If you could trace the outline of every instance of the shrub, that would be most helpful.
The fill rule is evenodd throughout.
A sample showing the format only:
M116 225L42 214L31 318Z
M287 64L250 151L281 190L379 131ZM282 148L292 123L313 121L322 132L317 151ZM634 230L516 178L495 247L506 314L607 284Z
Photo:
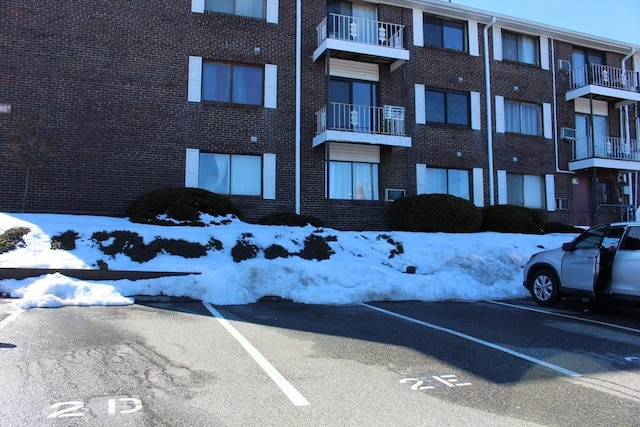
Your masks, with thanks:
M259 219L258 223L262 225L273 225L296 226L303 227L310 224L315 227L322 227L324 222L312 216L305 215L301 215L294 213L277 213L265 216Z
M482 213L473 203L465 199L445 194L425 194L400 198L393 202L391 206L391 222L396 229L408 231L431 232L473 232L478 231L482 223Z
M198 188L166 188L157 190L139 197L128 206L127 215L132 222L162 225L177 225L204 226L199 214L209 214L213 216L220 216L233 215L242 219L242 214L227 197Z
M335 241L333 236L328 236L325 238L312 234L305 239L303 248L297 255L304 259L310 260L314 259L319 260L329 259L331 255L335 253L327 243L327 241Z
M482 229L486 231L490 231L534 234L543 233L545 228L546 218L542 213L535 210L523 207L511 205L497 205L483 208L482 213L483 220Z
M272 244L264 250L265 259L270 260L277 258L289 258L290 254L287 249L280 245L276 244Z
M251 243L245 240L239 240L233 248L232 247L231 254L234 262L239 262L256 257L260 249L257 245Z
M25 227L16 227L5 230L0 236L0 254L8 252L15 249L19 247L24 247L25 243L23 237L30 232L30 229Z
M191 242L181 239L161 239L163 238L154 240L151 244L156 248L158 253L163 251L171 255L180 256L184 258L199 258L205 256L207 252L207 248L199 243Z
M145 244L141 236L136 233L127 231L117 231L109 232L104 231L93 233L92 238L99 246L99 247L104 254L114 257L118 254L124 254L131 258L133 261L141 263L149 261L157 256L158 253L165 252L171 255L180 256L186 258L198 258L206 255L207 251L207 247L198 243L194 243L181 239L169 239L157 238L149 244ZM103 243L110 239L114 239L108 246Z
M66 232L62 233L51 238L51 249L72 250L76 248L76 240L79 236L78 233L72 230L67 230Z

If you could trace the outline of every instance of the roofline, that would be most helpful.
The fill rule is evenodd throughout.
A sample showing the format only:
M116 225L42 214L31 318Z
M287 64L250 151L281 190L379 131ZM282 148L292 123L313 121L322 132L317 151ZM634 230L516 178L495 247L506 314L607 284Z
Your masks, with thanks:
M634 48L640 52L640 45L601 37L593 35L552 26L483 10L460 5L441 0L382 0L381 3L419 9L448 17L467 20L475 20L485 25L489 23L494 16L496 20L496 25L519 32L545 36L585 47L627 54Z

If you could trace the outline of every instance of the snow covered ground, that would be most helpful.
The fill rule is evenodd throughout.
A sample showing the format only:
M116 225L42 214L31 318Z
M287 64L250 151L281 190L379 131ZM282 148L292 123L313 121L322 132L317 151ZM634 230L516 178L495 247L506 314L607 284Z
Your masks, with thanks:
M156 295L185 296L221 305L254 303L264 296L278 296L302 303L347 304L378 300L467 301L511 299L529 295L522 285L522 268L532 253L557 247L574 238L575 234L529 235L486 232L469 234L391 232L345 232L327 228L263 226L233 220L225 225L212 225L205 227L162 226L135 224L123 218L69 215L0 213L0 234L11 227L27 227L32 231L24 237L25 246L0 255L0 267L77 268L96 269L98 260L106 261L111 270L178 271L198 272L202 274L142 280L84 281L56 274L21 280L1 280L0 292L11 294L18 308L53 307L72 305L124 305L134 303L134 295ZM188 259L163 253L145 263L135 262L122 253L112 257L105 255L91 238L93 232L126 230L138 233L148 243L158 237L188 240L206 245L212 237L223 243L223 250L210 250L205 257ZM293 253L302 250L304 239L311 234L337 237L328 243L335 252L328 260L306 260L296 256L266 260L262 251L256 258L237 263L232 260L231 249L242 237L264 249L276 242ZM79 234L75 250L51 250L51 237L72 229ZM402 244L403 253L389 257L398 247L389 241ZM416 267L416 274L406 274L408 266ZM207 218L218 223L221 218Z

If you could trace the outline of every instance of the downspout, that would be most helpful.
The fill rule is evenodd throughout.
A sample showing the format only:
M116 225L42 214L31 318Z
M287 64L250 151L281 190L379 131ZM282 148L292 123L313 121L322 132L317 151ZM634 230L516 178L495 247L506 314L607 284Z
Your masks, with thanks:
M301 184L300 180L301 176L301 92L301 9L301 0L297 0L296 5L296 72L295 95L296 110L295 115L295 191L295 214L301 214Z
M483 30L484 54L486 99L487 121L487 139L488 161L489 189L489 198L490 206L494 205L495 194L494 185L493 147L492 132L493 134L492 125L491 92L490 81L490 66L489 57L488 34L488 30L496 23L496 18L495 15Z
M551 38L551 50L552 72L552 81L553 103L554 136L555 156L555 169L556 173L562 173L573 174L573 172L568 170L564 170L560 169L559 162L559 146L558 133L557 110L557 89L555 51L555 39Z
M630 137L629 106L625 104L624 109L625 134L625 138L626 144L631 145ZM622 70L623 80L627 82L626 69L626 61L632 57L636 51L635 46L622 60L621 66ZM629 205L632 206L634 205L633 189L632 178L632 174L630 173L628 174L629 196ZM638 221L637 217L635 221Z

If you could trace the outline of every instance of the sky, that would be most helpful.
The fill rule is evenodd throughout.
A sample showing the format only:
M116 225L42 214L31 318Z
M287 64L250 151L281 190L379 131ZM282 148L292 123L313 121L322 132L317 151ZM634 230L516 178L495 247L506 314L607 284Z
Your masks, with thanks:
M640 46L640 0L451 0L451 3L524 19L570 30L625 42Z
M0 292L11 296L13 305L19 310L41 307L124 305L135 304L135 295L164 295L191 298L219 305L253 304L265 296L277 296L301 303L338 305L385 300L454 301L507 300L530 296L522 284L522 268L532 254L545 249L553 249L574 238L575 234L528 235L485 232L468 234L392 232L346 232L325 228L252 225L233 218L228 224L200 227L143 225L132 223L125 218L48 214L16 214L0 213L0 234L11 227L26 227L31 230L24 238L24 246L0 255L0 268L30 267L45 268L97 268L97 260L104 260L112 270L174 271L197 272L202 274L144 280L82 281L56 273L22 280L0 280ZM148 243L158 237L181 239L205 244L213 237L222 243L223 249L208 251L205 257L188 259L162 253L149 262L137 263L122 253L113 258L104 254L90 238L95 231L135 231ZM256 258L237 263L232 260L231 249L246 234L251 241L263 249L275 243L285 247L290 253L299 252L306 237L312 234L336 237L327 242L335 253L327 260L305 260L296 256L266 260L262 250ZM79 234L74 251L51 250L51 237L72 230ZM202 217L207 224L220 223L221 218ZM400 243L404 252L390 257ZM406 274L408 265L416 268L416 274Z

